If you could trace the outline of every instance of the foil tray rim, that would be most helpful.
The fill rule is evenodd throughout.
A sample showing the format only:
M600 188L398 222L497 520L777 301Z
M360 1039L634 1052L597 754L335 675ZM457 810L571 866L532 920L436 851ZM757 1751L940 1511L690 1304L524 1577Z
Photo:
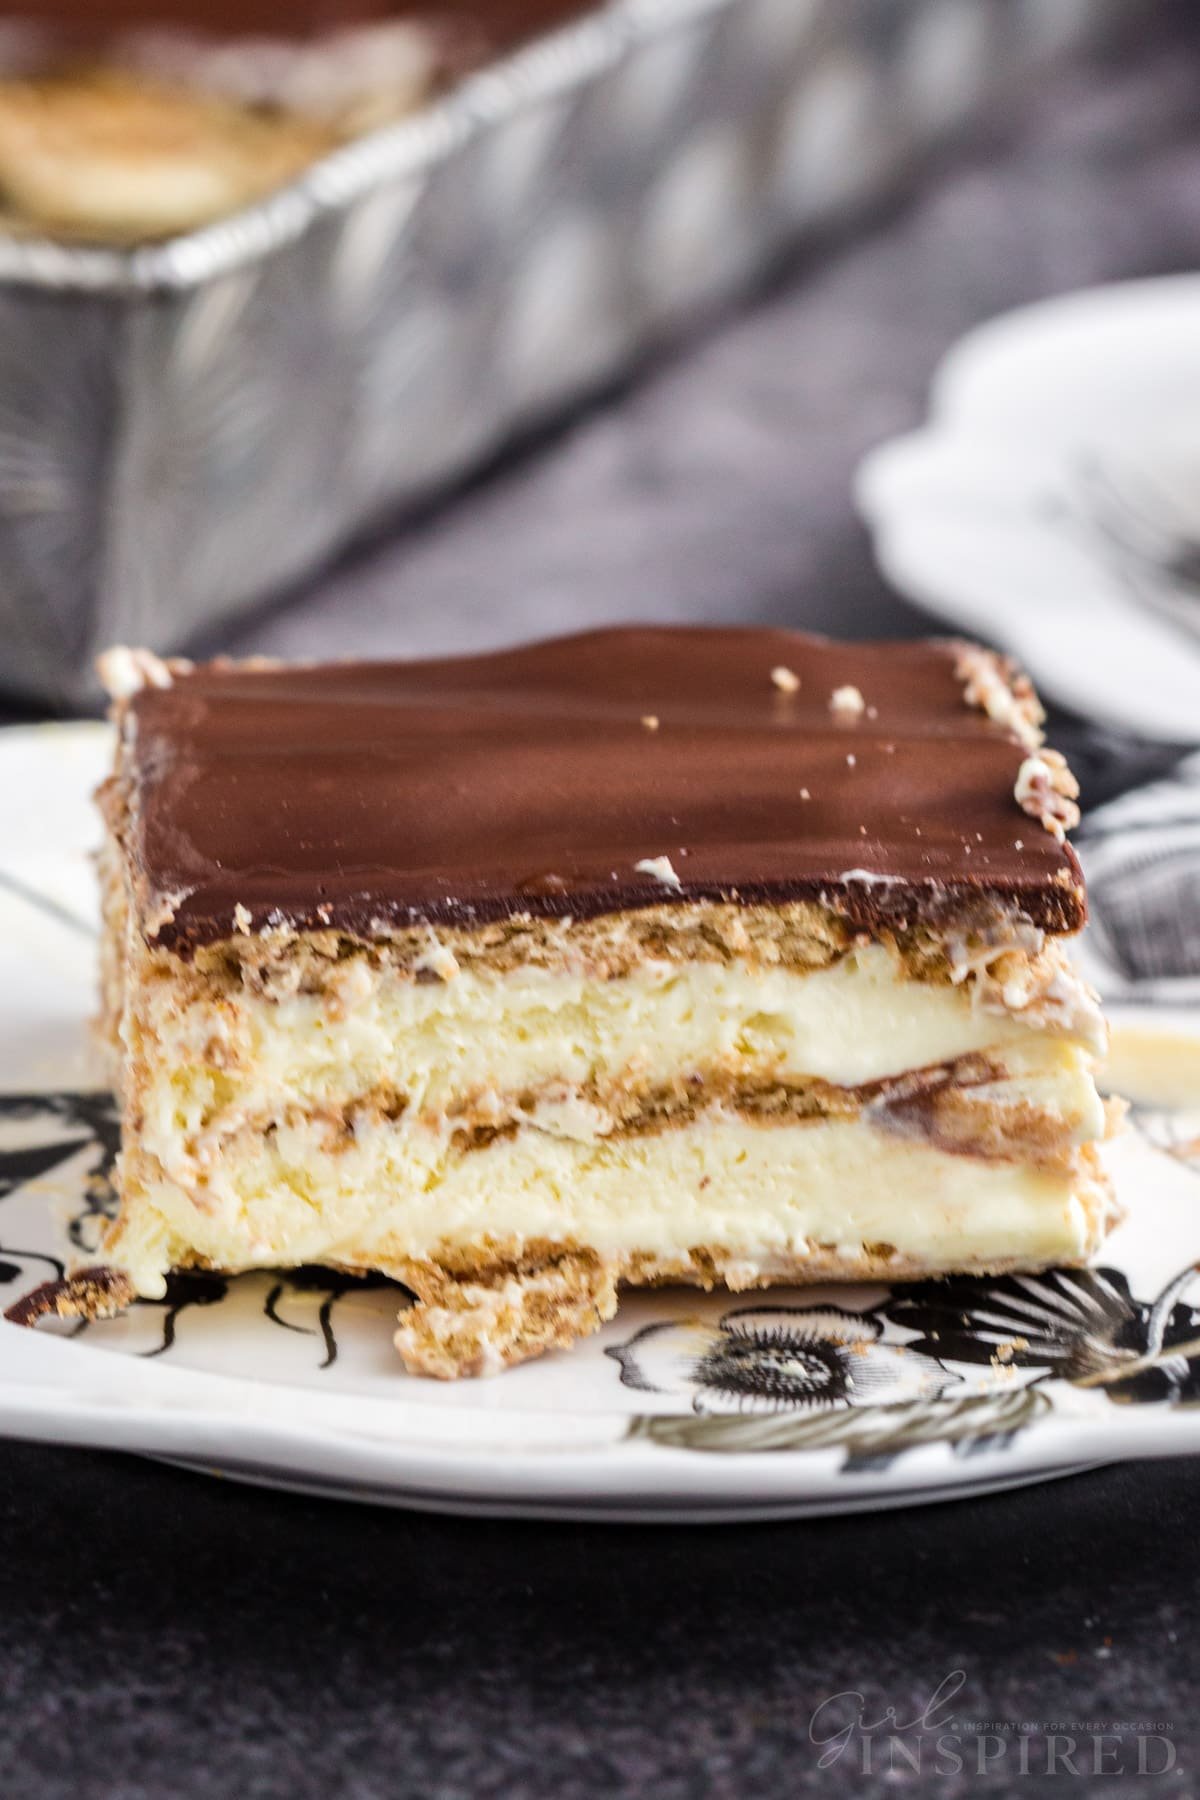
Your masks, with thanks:
M122 247L75 244L41 235L0 235L0 283L58 292L92 293L116 298L190 289L255 263L299 239L319 219L340 214L391 183L429 172L475 139L542 100L553 98L614 66L625 50L664 32L687 27L736 5L738 0L608 0L604 9L558 28L460 80L451 91L403 119L375 129L321 157L299 176L266 198L210 224L150 244Z

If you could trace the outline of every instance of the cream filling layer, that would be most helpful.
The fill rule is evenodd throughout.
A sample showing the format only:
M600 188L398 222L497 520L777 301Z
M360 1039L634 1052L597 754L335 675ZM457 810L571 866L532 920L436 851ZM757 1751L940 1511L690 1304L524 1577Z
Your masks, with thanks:
M337 1106L384 1087L403 1095L409 1108L430 1116L481 1095L595 1089L619 1082L687 1080L696 1070L722 1068L748 1080L817 1078L849 1088L968 1055L1041 1045L1051 1054L1082 1042L1044 1012L985 1008L974 983L942 984L908 979L894 953L871 944L820 970L754 969L716 963L646 963L616 979L524 968L504 975L448 968L443 979L419 981L349 962L326 993L273 1000L242 992L183 1001L171 979L151 980L139 988L134 1015L125 1025L127 1049L147 1073L138 1098L147 1148L166 1159L172 1145L237 1129L243 1121L293 1107Z
M716 1247L770 1273L772 1262L822 1248L857 1257L864 1244L891 1244L900 1258L933 1272L1016 1263L1039 1265L1083 1260L1095 1250L1100 1230L1079 1173L946 1154L928 1143L890 1135L861 1120L820 1121L793 1128L762 1126L714 1111L680 1130L587 1142L528 1129L465 1152L414 1120L378 1121L339 1143L318 1122L304 1121L231 1141L211 1174L201 1204L141 1158L108 1252L146 1297L160 1296L169 1267L197 1256L230 1270L329 1261L391 1270L459 1248L543 1242L593 1249L604 1257L686 1257L695 1247Z

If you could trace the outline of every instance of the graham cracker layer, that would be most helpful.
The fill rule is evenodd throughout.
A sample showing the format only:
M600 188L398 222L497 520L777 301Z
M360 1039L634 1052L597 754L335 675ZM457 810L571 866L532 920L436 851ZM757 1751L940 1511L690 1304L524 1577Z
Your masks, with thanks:
M1089 1124L1068 1106L1076 1094L1022 1086L1000 1060L972 1054L953 1062L847 1088L818 1078L796 1081L747 1076L732 1063L696 1070L669 1083L656 1082L644 1072L576 1086L564 1083L505 1094L490 1091L463 1096L446 1112L416 1113L399 1087L379 1086L342 1106L286 1107L240 1119L235 1129L199 1142L190 1161L200 1176L221 1155L236 1156L247 1143L279 1129L310 1129L325 1149L346 1151L366 1132L398 1125L444 1137L455 1154L468 1155L523 1130L616 1141L689 1128L709 1114L732 1115L765 1128L791 1128L862 1117L875 1129L926 1139L945 1152L1043 1166L1062 1165Z

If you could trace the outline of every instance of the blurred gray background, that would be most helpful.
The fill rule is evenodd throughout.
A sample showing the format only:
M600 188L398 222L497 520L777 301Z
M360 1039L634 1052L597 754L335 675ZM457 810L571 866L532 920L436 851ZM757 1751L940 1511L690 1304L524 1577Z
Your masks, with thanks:
M1200 266L1200 19L1187 3L1148 8L1153 23L1108 61L1048 72L966 149L949 150L903 197L857 230L807 250L747 305L712 323L620 390L319 580L287 608L277 607L219 641L221 649L286 656L421 654L480 647L613 619L771 620L854 636L919 629L919 619L878 580L848 496L851 473L864 450L922 417L928 380L941 355L973 323L1017 304L1099 281Z

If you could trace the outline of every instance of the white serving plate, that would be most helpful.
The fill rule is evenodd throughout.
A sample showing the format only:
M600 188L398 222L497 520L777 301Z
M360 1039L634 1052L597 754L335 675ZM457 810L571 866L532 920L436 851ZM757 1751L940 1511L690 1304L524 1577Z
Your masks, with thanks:
M891 1291L881 1287L786 1291L738 1297L663 1292L631 1296L612 1325L578 1347L488 1381L445 1385L405 1376L390 1344L401 1289L319 1273L180 1278L168 1304L141 1304L118 1321L31 1331L0 1323L0 1431L15 1437L143 1453L269 1485L443 1511L614 1519L716 1520L803 1516L902 1506L1012 1487L1104 1461L1200 1451L1200 1284L1199 1118L1146 1112L1113 1153L1116 1178L1131 1215L1106 1246L1101 1271ZM77 725L0 732L0 1294L6 1306L96 1242L116 1121L87 1066L94 909L87 852L95 834L86 796L108 755L104 728ZM767 1375L789 1402L769 1407L763 1395Z
M1008 314L971 332L948 354L934 381L927 425L870 453L857 474L857 498L883 571L905 595L949 624L1012 650L1048 695L1088 717L1152 741L1200 744L1200 276L1181 276L1119 284L1058 298Z

